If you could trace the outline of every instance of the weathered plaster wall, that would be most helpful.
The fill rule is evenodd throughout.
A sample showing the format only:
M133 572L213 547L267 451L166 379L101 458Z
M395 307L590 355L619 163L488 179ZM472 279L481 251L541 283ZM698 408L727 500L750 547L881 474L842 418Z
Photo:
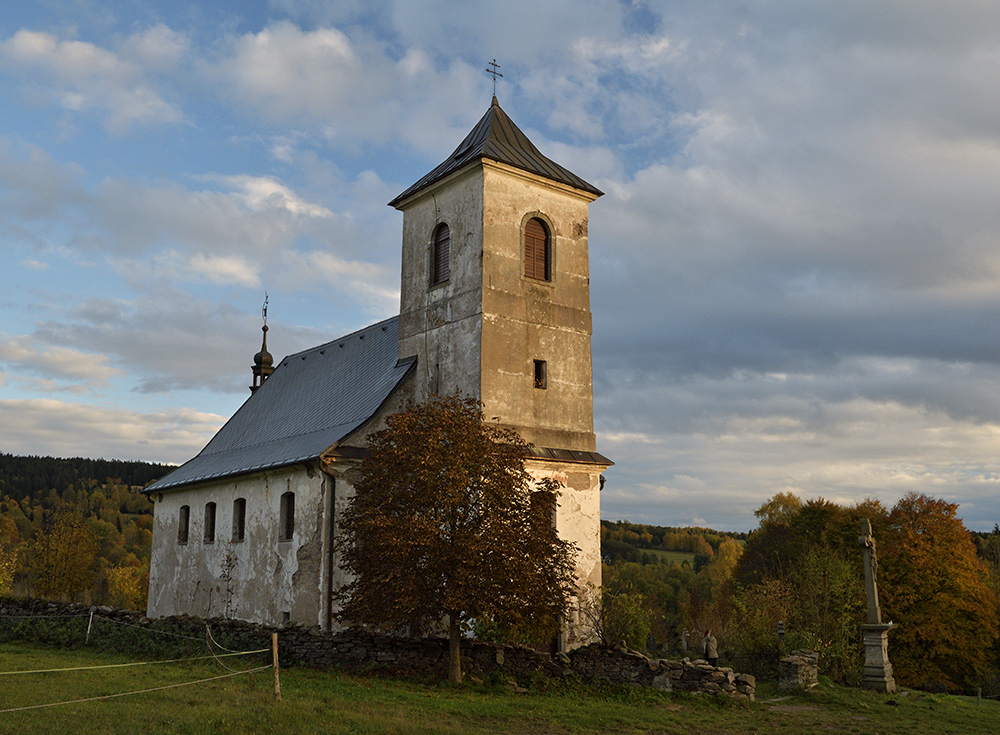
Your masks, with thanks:
M179 491L154 494L154 526L148 610L150 618L188 613L207 617L228 616L271 625L282 624L286 612L291 621L309 625L320 624L323 573L325 569L325 535L329 483L317 467L295 466L218 483L209 483ZM295 494L295 526L291 542L279 539L280 496L289 490ZM234 500L246 498L245 540L233 541ZM205 543L205 505L211 501L217 504L215 542ZM180 509L184 504L190 507L188 542L177 542ZM230 581L226 579L227 556L231 564Z
M425 400L432 394L445 395L460 390L467 395L479 396L482 270L482 221L483 193L481 168L471 167L455 177L447 179L447 186L431 186L406 206L404 212L401 282L400 358L418 355L413 398L419 402ZM439 223L447 224L450 231L450 279L439 285L430 287L430 264L433 233Z
M525 440L541 446L594 451L588 236L588 194L502 164L486 161L432 186L404 205L400 335L400 357L419 356L413 398L420 402L433 393L444 395L459 390L483 400L486 414L518 430ZM530 217L538 217L548 224L552 237L552 280L547 282L524 277L522 228ZM443 221L451 230L451 276L443 285L429 286L433 230ZM534 388L534 360L547 362L547 388Z
M576 559L578 586L582 597L592 593L592 589L599 589L602 581L600 538L600 476L603 466L533 460L528 460L525 468L536 481L546 477L554 478L563 485L557 504L555 525L560 538L575 544L578 550ZM571 649L590 642L592 631L588 630L575 608L565 627L565 649Z
M484 165L483 265L486 276L483 283L482 396L488 414L518 429L524 439L539 446L594 451L590 306L587 226L590 195L508 166L487 161ZM551 282L524 277L523 231L526 221L535 216L547 224L552 238ZM534 388L534 360L545 360L547 368L547 388Z

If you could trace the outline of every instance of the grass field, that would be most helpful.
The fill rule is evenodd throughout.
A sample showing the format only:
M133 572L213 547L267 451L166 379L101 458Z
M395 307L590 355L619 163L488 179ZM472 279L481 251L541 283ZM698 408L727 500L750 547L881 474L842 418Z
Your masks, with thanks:
M614 687L597 688L581 683L536 685L526 694L481 685L453 688L443 684L377 677L365 677L303 669L281 671L282 702L275 702L271 670L125 697L26 710L0 712L0 734L95 733L156 735L160 733L239 733L247 735L316 733L413 734L503 733L519 735L589 733L678 735L827 732L893 735L979 734L1000 732L1000 703L984 700L978 709L975 699L914 693L890 697L826 684L817 692L786 697L760 686L756 705L740 705L702 696L670 695L640 688ZM0 710L169 686L229 673L216 662L169 664L144 667L11 675L15 671L127 663L127 659L88 652L45 649L19 644L2 644L0 656ZM252 660L226 660L231 668L250 668L267 662L259 655Z
M670 563L682 564L686 561L693 566L696 555L692 552L674 551L652 548L639 548L640 553L650 553L660 557Z

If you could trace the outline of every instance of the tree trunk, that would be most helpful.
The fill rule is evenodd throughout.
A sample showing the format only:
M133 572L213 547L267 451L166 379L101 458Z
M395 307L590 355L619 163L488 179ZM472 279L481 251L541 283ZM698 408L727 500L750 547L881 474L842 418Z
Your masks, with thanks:
M460 653L460 643L461 639L459 622L457 613L450 613L449 618L449 683L457 685L462 683L462 677Z

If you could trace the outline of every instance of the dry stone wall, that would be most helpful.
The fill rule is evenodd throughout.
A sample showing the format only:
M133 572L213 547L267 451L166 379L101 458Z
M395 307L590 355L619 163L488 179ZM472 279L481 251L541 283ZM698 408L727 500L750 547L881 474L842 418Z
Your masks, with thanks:
M782 658L779 663L779 688L783 690L809 690L818 686L818 662L819 656L818 652L807 649L800 649L791 652L789 656Z
M148 619L141 613L116 609L22 599L2 599L0 603L0 623L4 618L65 617L90 614L130 626L204 639L207 625L216 639L237 639L254 648L268 648L273 632L278 634L280 660L285 665L362 670L378 670L397 674L445 676L449 641L442 638L404 638L352 630L330 633L315 627L293 626L274 628L241 621L215 618L208 620L188 616ZM472 676L485 677L494 672L516 678L542 675L558 678L574 677L655 688L660 690L710 694L754 701L754 676L734 673L732 669L713 667L703 660L652 660L640 653L621 647L610 647L593 644L554 656L527 648L463 639L461 650L463 671Z

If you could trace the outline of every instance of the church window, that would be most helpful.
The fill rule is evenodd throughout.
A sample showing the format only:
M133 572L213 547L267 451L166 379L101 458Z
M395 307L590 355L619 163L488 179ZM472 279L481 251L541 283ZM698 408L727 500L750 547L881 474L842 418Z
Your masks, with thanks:
M234 501L233 510L233 518L232 541L237 542L244 541L245 537L246 498L239 498Z
M187 543L189 531L190 507L186 505L180 507L179 516L178 534L177 539L178 543Z
M291 541L294 533L294 515L295 497L293 492L285 492L280 499L280 528L279 537L281 541Z
M532 218L526 223L524 231L524 245L525 277L547 281L551 281L551 234L543 221L537 218Z
M204 522L204 535L203 537L204 543L214 543L215 539L216 511L216 502L210 502L205 505Z
M446 282L450 277L450 229L446 224L442 223L437 226L434 232L432 251L431 274L431 286L437 285Z
M534 360L534 377L533 384L536 389L547 389L547 368L546 361L542 360Z
M547 492L533 492L530 497L530 507L534 518L540 523L542 523L553 529L557 527L557 503L555 494Z

